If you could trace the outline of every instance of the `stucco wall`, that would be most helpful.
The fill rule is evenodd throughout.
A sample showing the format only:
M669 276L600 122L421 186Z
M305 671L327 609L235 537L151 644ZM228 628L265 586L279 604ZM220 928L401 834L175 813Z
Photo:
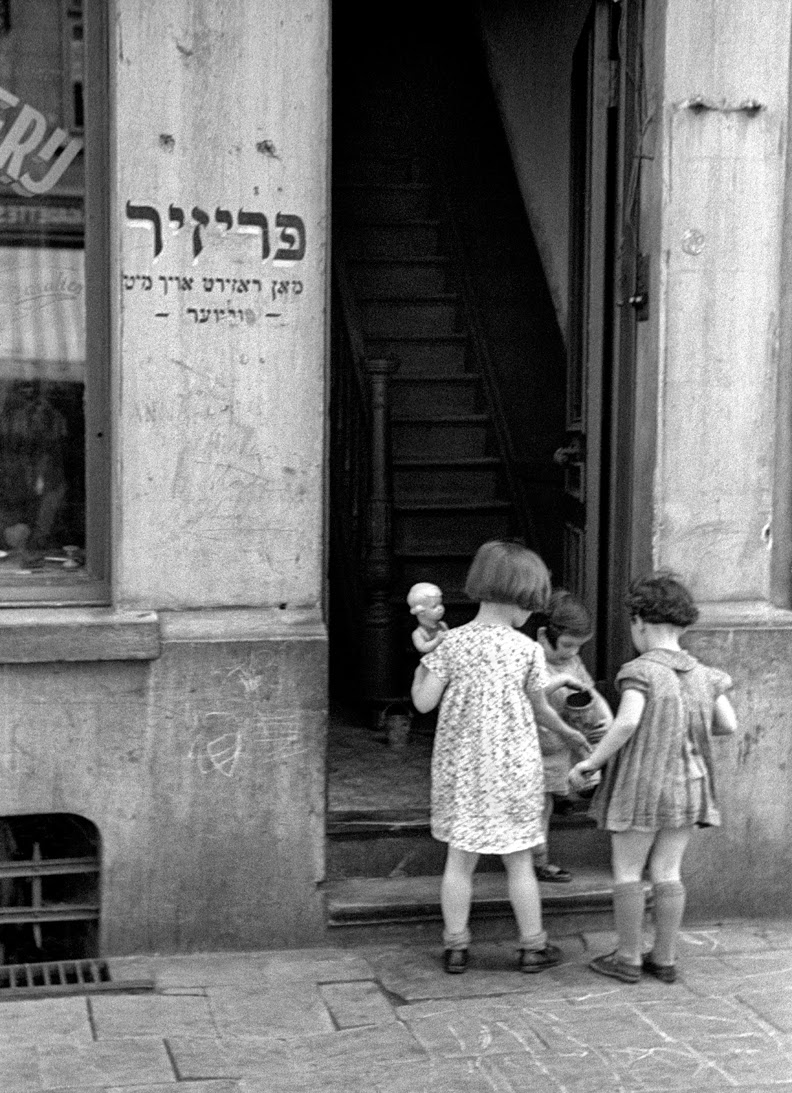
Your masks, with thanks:
M108 643L69 643L70 612L13 616L37 633L0 670L2 813L75 812L97 824L102 842L101 944L103 953L280 946L313 942L325 928L317 884L323 873L326 635L322 616L328 15L326 0L117 0L110 30L113 238L110 290L114 311L112 423L114 431L113 609L107 613ZM162 640L136 642L131 621L140 607Z
M510 145L514 166L548 282L562 332L566 331L568 284L570 85L573 52L590 6L590 0L544 0L526 5L510 0L479 0L477 11L487 63Z
M702 660L728 671L736 684L731 696L738 714L739 730L734 737L716 739L714 746L718 793L723 816L722 828L703 831L692 840L684 862L689 912L696 917L789 914L792 909L792 734L788 712L792 704L792 675L789 670L792 647L792 626L715 626L705 623L686 638L685 645Z
M659 242L658 293L660 358L657 465L653 536L655 561L686 573L699 598L708 602L770 599L772 504L776 460L785 456L775 448L775 429L784 196L787 145L790 13L788 0L739 0L726 4L671 1L667 3L664 86L655 121L663 130L654 150L662 167L663 219Z
M193 608L220 605L317 604L322 580L323 355L326 257L327 5L319 0L260 3L249 0L118 0L111 51L116 113L114 156L117 240L112 282L119 285L116 457L115 601L126 606Z
M325 926L316 884L323 872L325 693L325 642L312 617L274 612L268 620L259 614L254 627L246 612L230 611L184 623L177 617L163 616L163 654L155 661L52 664L6 664L0 670L4 715L0 724L0 767L4 815L67 812L84 816L97 825L101 838L101 950L104 954L286 946L314 942Z

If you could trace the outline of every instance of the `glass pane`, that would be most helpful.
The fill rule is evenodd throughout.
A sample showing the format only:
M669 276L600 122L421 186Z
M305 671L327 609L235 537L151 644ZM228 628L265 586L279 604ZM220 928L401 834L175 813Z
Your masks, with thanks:
M83 14L80 0L0 0L0 581L56 582L82 568L85 557L85 341L83 69Z

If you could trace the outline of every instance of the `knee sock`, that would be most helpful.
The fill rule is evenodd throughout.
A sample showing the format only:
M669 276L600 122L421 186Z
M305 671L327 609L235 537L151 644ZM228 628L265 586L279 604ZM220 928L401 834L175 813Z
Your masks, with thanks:
M642 957L642 933L645 901L643 883L639 881L614 884L613 901L615 925L618 936L618 953L621 958L631 963L640 964Z
M652 955L655 963L666 965L675 963L676 954L676 942L685 907L685 885L680 881L665 881L654 883L654 893L655 940Z

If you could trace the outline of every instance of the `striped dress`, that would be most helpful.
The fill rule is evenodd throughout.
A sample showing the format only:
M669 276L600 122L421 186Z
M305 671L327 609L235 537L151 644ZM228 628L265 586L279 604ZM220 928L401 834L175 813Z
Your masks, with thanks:
M608 831L643 830L720 825L721 819L716 799L711 740L715 700L733 685L728 674L704 665L685 651L654 649L622 666L615 681L620 692L630 689L640 691L647 700L638 728L624 745L606 764L601 782L592 801L590 812L599 827Z

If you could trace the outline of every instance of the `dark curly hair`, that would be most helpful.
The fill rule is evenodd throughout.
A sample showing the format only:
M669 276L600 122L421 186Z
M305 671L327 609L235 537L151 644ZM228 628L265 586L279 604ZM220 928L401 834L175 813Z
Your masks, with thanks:
M553 649L557 648L557 643L562 634L567 634L575 638L586 639L591 637L593 630L593 624L591 616L583 603L569 591L562 589L556 589L552 593L545 611L533 613L525 626L525 632L536 640L538 636L538 630L544 627L548 642Z
M686 627L695 623L699 616L699 612L689 591L674 573L667 571L660 571L637 579L630 584L625 603L631 618L639 618L649 623Z

